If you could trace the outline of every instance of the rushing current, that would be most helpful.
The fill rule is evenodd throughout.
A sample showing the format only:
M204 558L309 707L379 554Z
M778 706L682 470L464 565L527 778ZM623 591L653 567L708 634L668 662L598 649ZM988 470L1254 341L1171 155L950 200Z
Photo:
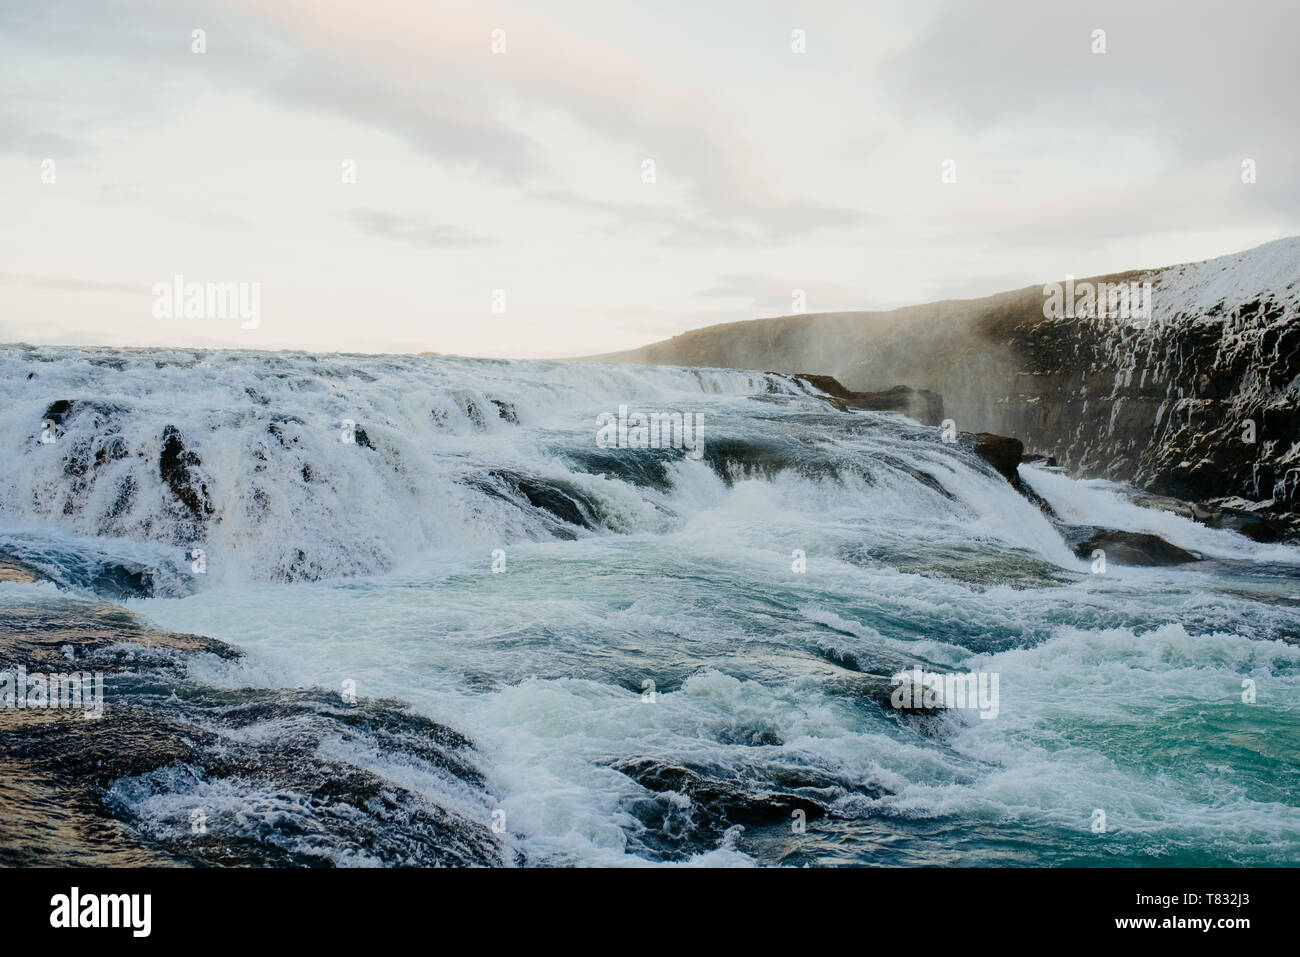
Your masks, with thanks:
M0 352L0 550L43 570L64 591L117 599L160 629L206 635L246 649L242 660L196 659L203 680L225 687L302 687L399 700L471 739L511 850L526 864L889 865L1280 865L1300 860L1300 548L1264 544L1131 503L1124 487L1024 465L1020 473L1065 522L1156 533L1204 559L1164 568L1105 567L1075 556L1050 518L962 445L897 414L837 411L797 380L759 372L431 357L9 347ZM996 715L953 709L925 722L905 720L855 683L855 676L899 674L913 668L998 676ZM697 416L701 450L618 448L597 441L599 416L620 409ZM159 828L203 782L116 788L138 828ZM444 787L379 751L359 757L382 775L445 803ZM38 600L56 585L7 585L8 594Z

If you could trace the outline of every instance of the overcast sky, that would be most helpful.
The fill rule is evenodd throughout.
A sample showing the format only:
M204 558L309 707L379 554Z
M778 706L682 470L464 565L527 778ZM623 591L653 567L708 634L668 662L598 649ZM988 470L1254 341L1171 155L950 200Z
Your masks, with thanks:
M517 357L578 355L627 348L716 322L792 313L792 290L805 290L807 311L871 309L983 294L1063 277L1204 259L1300 232L1299 7L1293 0L1113 3L707 0L245 0L3 0L0 4L0 342L205 345L274 349L439 352ZM154 318L152 287L179 273L188 281L261 283L261 322ZM1242 160L1255 160L1258 182L1242 183ZM193 53L193 30L205 30L206 52ZM944 160L954 160L956 183L941 182ZM356 183L342 182L346 160L355 161ZM504 313L493 312L493 290L504 291ZM1092 53L1100 28L1107 52Z

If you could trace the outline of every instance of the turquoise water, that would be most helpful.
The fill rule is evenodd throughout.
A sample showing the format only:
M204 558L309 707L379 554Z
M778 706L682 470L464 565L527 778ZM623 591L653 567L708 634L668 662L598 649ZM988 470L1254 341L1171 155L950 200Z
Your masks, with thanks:
M1151 570L1111 564L1102 575L1072 554L1045 515L940 432L888 414L834 412L799 387L763 374L442 360L248 356L237 362L202 356L186 370L191 389L181 410L145 375L56 356L63 389L106 393L122 406L123 435L155 436L164 420L179 420L202 461L218 514L205 533L208 572L185 575L183 534L166 531L165 495L147 467L123 459L141 488L136 512L107 516L109 474L70 515L31 508L21 495L4 498L7 541L45 536L65 549L154 550L182 596L133 599L129 605L162 628L211 635L247 648L243 663L198 662L202 679L231 685L316 686L398 698L473 738L512 841L531 864L1287 865L1300 861L1300 549L1258 543L1128 503L1121 488L1022 466L1022 475L1068 521L1151 531L1207 557L1196 564ZM932 671L997 675L997 716L955 709L932 721L908 721L862 690L862 675L892 676L918 665ZM595 417L621 405L702 414L706 453L699 461L665 450L600 449ZM589 527L558 519L554 499L518 492L501 474L530 476L561 493ZM258 459L269 416L298 418L298 442ZM11 476L56 487L66 479L25 452ZM349 410L373 438L375 449L338 442L336 420ZM317 573L279 581L287 552L303 552ZM517 422L465 411L491 409L493 398L512 404ZM250 518L248 504L262 481L270 504ZM678 775L654 779L636 771L652 761ZM270 403L238 399L247 385Z

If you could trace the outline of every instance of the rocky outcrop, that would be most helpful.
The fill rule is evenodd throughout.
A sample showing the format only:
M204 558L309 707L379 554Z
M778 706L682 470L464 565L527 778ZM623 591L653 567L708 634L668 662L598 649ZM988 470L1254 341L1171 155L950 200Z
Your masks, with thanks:
M841 411L856 409L870 411L882 411L899 412L928 425L940 425L943 419L943 399L937 393L904 385L897 385L881 392L858 392L847 389L833 376L801 373L792 377L825 394L826 402Z
M1055 513L1050 504L1021 479L1018 467L1025 458L1023 442L1016 438L988 433L961 433L961 440L974 454L990 465L1001 475L1023 496L1033 503L1050 518L1056 518Z
M168 424L163 431L159 462L160 476L176 497L199 523L203 522L214 510L208 490L199 469L202 464L198 454L185 446L179 429Z
M624 801L623 809L640 824L629 836L630 846L643 855L658 860L683 861L700 852L716 847L731 828L741 827L750 833L779 829L787 834L793 820L811 821L835 815L835 801L856 798L880 799L887 791L871 782L847 781L813 768L762 768L762 777L778 779L779 788L764 787L742 777L722 777L715 768L686 766L651 758L639 758L614 763L612 767L640 784L643 793Z
M492 469L483 474L466 477L466 483L493 497L522 508L532 507L549 516L548 529L556 538L573 540L576 536L574 528L591 530L599 528L597 503L570 482L548 479L527 475L508 469Z
M1266 543L1285 540L1300 533L1299 517L1271 504L1250 502L1238 497L1225 497L1189 503L1172 497L1139 492L1130 496L1135 504L1173 512L1212 528L1231 530L1257 541Z
M1103 553L1107 561L1122 565L1163 566L1199 561L1200 556L1172 544L1154 534L1119 530L1090 526L1059 526L1067 543L1080 558L1091 558L1097 550Z
M62 490L62 501L54 507L64 515L72 514L80 503L91 496L102 476L116 463L128 458L131 452L122 433L121 416L124 410L121 406L107 401L58 399L49 403L42 416L39 433L34 435L30 454L55 454L61 462L63 476L69 480ZM131 506L137 489L129 479L121 480L106 499L105 518L110 522Z
M78 708L0 706L0 866L315 866L354 863L391 866L498 865L515 860L492 829L493 806L469 739L394 702L344 697L327 690L211 687L191 678L189 664L200 655L233 663L242 653L214 639L149 631L124 609L111 605L53 597L24 605L7 598L0 620L0 691L16 699L16 680L88 672L102 676L101 715ZM413 790L362 760L374 751L419 779L453 781L446 804ZM2 561L0 581L37 577L9 561Z
M42 580L45 577L35 570L30 568L8 556L0 553L0 582L9 582L27 584Z
M517 410L514 404L505 400L493 399L489 399L497 409L499 417L506 422L513 424L518 424L519 422Z
M1023 444L1019 439L988 433L966 434L962 437L974 453L989 464L1015 487L1020 488L1018 468L1023 456Z

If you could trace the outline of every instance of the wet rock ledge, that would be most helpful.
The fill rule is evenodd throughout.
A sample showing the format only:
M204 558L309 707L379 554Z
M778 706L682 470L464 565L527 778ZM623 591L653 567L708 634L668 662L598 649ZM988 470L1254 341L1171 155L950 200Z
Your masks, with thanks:
M494 805L467 738L394 702L359 698L349 705L339 693L318 689L220 688L193 679L191 665L235 662L243 653L212 638L148 631L132 614L115 605L56 596L18 600L0 583L0 676L12 690L20 666L29 676L93 672L103 673L103 717L87 717L82 709L0 706L0 866L496 866L521 862L491 827ZM0 557L0 582L31 581L33 572ZM376 769L388 765L402 767L405 780L421 780L420 794L397 783Z
M899 385L887 390L876 392L857 392L847 389L833 376L804 373L798 373L791 378L814 388L825 394L825 401L840 411L856 410L900 412L926 425L938 426L943 421L943 401L941 396L936 392Z

